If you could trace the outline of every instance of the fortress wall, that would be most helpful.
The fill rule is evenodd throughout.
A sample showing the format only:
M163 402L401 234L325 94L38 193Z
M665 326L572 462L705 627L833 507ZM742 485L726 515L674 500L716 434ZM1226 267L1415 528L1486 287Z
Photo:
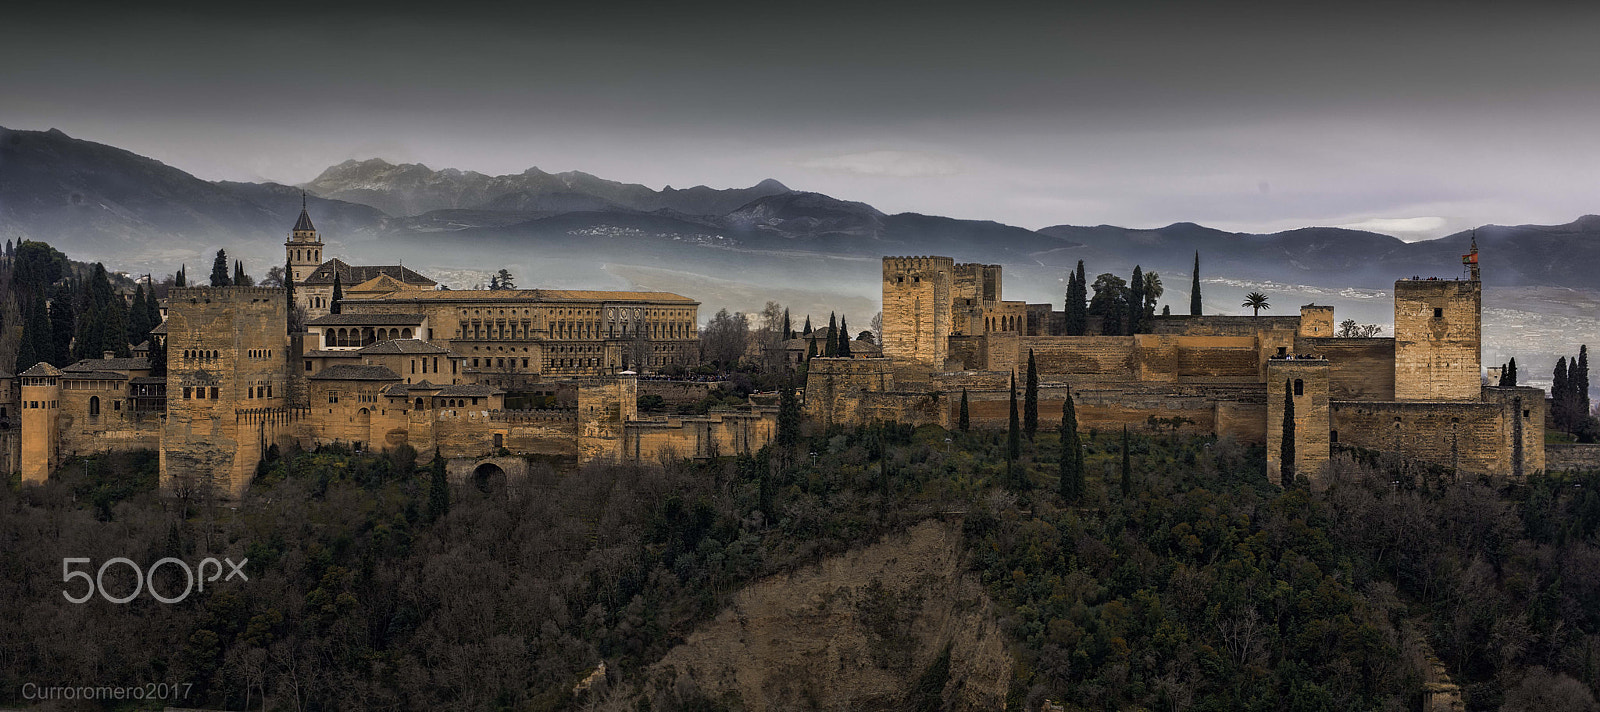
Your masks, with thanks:
M980 336L954 336L949 339L949 349L947 358L962 370L979 371L987 369L988 364L987 355L987 338Z
M636 461L652 461L673 457L711 457L752 454L770 442L776 433L777 408L758 408L748 412L715 412L702 417L680 418L670 417L631 421L626 425L624 437L624 457Z
M1267 410L1265 402L1238 401L1216 401L1214 419L1217 437L1230 437L1243 442L1256 443L1265 443L1267 439L1266 421L1267 417Z
M1329 363L1321 359L1272 359L1267 364L1266 430L1267 474L1270 483L1282 484L1282 471L1287 461L1284 457L1284 436L1287 401L1293 399L1293 474L1315 480L1320 478L1330 457L1330 436Z
M1265 331L1281 331L1298 332L1301 320L1300 316L1202 316L1173 315L1155 317L1149 321L1149 331L1153 334L1208 336L1254 336Z
M1138 341L1142 347L1145 341L1158 339L1175 342L1175 353L1160 352L1159 357L1142 359L1142 364L1152 372L1165 370L1185 382L1205 381L1232 382L1259 382L1260 352L1253 337L1227 336L1141 336Z
M639 396L658 395L669 405L696 403L704 399L711 391L721 384L708 382L676 381L640 380L637 385Z
M153 450L159 448L163 419L159 412L135 413L126 399L127 381L74 380L63 376L59 399L58 436L57 452L64 456L93 453L117 452L144 449ZM91 415L90 400L97 397L99 401L99 415Z
M1403 280L1396 282L1394 306L1396 343L1396 399L1410 401L1475 400L1480 396L1481 374L1481 283L1474 281L1452 280Z
M1172 430L1194 433L1213 433L1215 426L1215 399L1201 392L1133 384L1109 385L1088 384L1072 387L1075 409L1080 428L1120 429L1124 425L1135 431ZM1000 390L969 391L969 419L974 427L1005 429L1009 423L1009 395L1003 386ZM1064 384L1041 384L1039 399L1039 420L1041 431L1058 427L1067 390ZM959 416L960 393L949 393L948 401L949 422L956 423ZM1019 418L1023 405L1023 392L1019 384L1018 395Z
M1552 443L1545 446L1547 469L1552 472L1582 472L1600 469L1600 444Z
M1034 350L1037 367L1041 375L1070 375L1073 382L1130 381L1135 380L1135 362L1133 357L1135 336L1080 336L1076 337L1019 337L1001 338L1002 342L1013 342L1020 353L1007 358L995 358L993 354L997 347L992 344L988 371L1007 371L1017 362L1025 372L1028 348Z
M1545 417L1546 403L1543 389L1531 387L1509 387L1486 386L1481 389L1483 401L1497 403L1504 409L1509 428L1508 438L1511 476L1519 480L1530 474L1544 471L1547 467L1547 455L1543 423Z
M1335 442L1388 452L1450 468L1457 468L1464 473L1506 477L1512 474L1511 424L1507 423L1506 408L1497 403L1475 402L1400 402L1334 401L1331 408L1331 437Z
M1294 352L1324 356L1330 362L1330 393L1334 400L1371 400L1376 401L1393 400L1395 392L1395 340L1391 338L1297 338Z
M895 377L891 370L890 360L885 358L867 359L815 358L809 362L804 403L805 419L824 429L834 424L848 424L865 422L859 419L859 398L851 397L864 392L882 392L894 389Z

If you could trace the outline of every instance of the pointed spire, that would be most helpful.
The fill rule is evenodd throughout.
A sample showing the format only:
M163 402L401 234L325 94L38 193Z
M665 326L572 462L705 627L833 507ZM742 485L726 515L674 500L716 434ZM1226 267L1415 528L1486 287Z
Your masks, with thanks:
M307 200L306 193L303 189L302 194L302 210L296 223L293 228L293 232L315 232L315 228L310 219L307 208Z

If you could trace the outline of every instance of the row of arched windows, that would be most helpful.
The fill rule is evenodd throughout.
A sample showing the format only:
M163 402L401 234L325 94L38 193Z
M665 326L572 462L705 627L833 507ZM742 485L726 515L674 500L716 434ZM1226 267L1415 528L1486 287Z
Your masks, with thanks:
M1020 324L1020 318L1016 316L1008 316L992 317L986 317L986 331L1017 331Z
M215 360L219 358L219 352L215 350L194 350L190 349L183 352L185 360Z

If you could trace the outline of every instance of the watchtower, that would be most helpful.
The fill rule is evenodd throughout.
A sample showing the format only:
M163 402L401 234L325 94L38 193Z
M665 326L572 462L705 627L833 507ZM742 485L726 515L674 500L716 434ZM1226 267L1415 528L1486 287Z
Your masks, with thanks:
M943 370L948 352L948 343L952 330L952 287L955 264L953 258L933 256L885 257L883 261L883 354L897 365L918 365L933 371Z
M1303 338L1312 337L1331 337L1335 335L1334 322L1334 306L1312 305L1301 306L1301 317L1298 336Z
M285 244L287 261L291 273L288 277L296 283L303 282L322 263L321 256L323 245L319 234L308 215L303 192L302 211Z
M62 372L46 362L39 362L20 374L21 442L21 478L24 483L45 483L58 461L57 451L59 441L58 420L60 413L60 380Z
M234 497L241 495L265 449L273 442L289 416L285 401L288 369L285 289L257 287L205 287L172 290L169 297L168 338L167 416L161 441L161 485L168 493L180 490Z
M1323 468L1330 458L1330 428L1329 363L1325 358L1270 358L1267 363L1267 429L1268 477L1273 484L1282 484L1282 474L1285 413L1292 398L1294 431L1293 435L1294 473L1314 480L1321 476Z
M1417 279L1397 281L1395 287L1395 394L1398 401L1474 401L1481 397L1481 281L1470 279Z

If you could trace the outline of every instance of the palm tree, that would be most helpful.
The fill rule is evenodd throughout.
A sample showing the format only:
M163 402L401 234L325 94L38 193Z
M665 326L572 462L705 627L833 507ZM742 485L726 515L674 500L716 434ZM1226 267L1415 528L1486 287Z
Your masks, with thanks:
M1255 316L1259 316L1259 311L1263 309L1270 309L1269 301L1267 296L1259 292L1252 292L1246 295L1242 306L1253 309Z

